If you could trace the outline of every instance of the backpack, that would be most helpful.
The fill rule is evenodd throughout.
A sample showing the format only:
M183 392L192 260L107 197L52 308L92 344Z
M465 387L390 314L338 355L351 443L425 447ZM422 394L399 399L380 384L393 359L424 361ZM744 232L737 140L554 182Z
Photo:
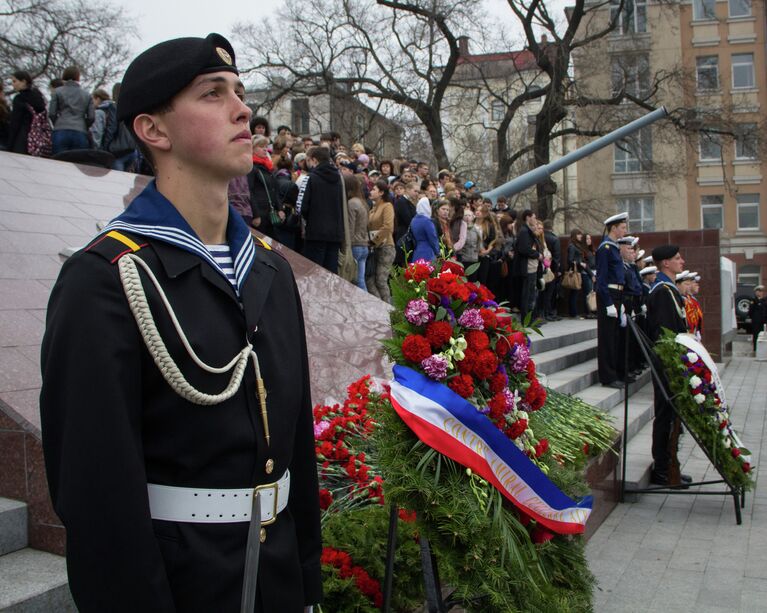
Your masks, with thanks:
M101 108L105 115L105 124L100 149L106 151L111 151L111 146L118 134L119 126L116 113L116 105L114 102L110 102L105 108Z
M45 110L45 109L37 113L31 105L26 105L32 117L31 123L27 138L27 153L32 156L41 157L50 157L52 150L52 129Z
M124 122L118 122L117 124L116 135L109 145L108 150L117 157L120 157L136 149L136 145L132 135Z

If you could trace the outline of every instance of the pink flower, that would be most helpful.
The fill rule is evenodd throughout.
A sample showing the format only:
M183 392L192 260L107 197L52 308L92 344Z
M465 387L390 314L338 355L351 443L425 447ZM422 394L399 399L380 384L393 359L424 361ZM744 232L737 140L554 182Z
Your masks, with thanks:
M430 322L434 319L434 315L427 301L422 299L416 299L410 301L407 305L405 311L405 317L409 323L419 326L424 325Z
M525 344L518 344L513 347L511 355L510 366L513 373L520 373L525 371L527 366L530 361L530 355L529 350Z
M324 420L314 424L314 435L315 439L319 439L325 432L330 426L329 422Z
M477 330L482 330L484 327L484 322L479 309L468 309L458 318L458 324L465 328Z
M421 362L421 366L426 374L431 378L437 380L442 380L446 378L448 365L448 359L441 355L432 355Z

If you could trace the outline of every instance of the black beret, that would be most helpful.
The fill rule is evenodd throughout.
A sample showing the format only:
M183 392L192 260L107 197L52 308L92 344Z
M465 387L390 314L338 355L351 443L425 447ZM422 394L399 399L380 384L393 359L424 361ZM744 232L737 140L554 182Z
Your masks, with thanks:
M117 105L117 119L125 122L142 113L150 111L168 102L200 74L222 71L228 71L239 74L235 64L235 53L228 40L219 34L211 33L205 38L185 37L162 42L143 52L132 61L125 73L122 83Z
M679 247L675 245L663 245L653 249L652 254L653 260L658 262L669 259L673 258L679 251Z

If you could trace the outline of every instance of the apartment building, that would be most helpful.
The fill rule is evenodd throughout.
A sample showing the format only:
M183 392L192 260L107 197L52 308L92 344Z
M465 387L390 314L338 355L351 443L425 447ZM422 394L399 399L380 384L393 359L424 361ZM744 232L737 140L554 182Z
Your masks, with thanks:
M612 33L574 56L574 74L579 86L592 95L607 96L623 90L641 98L650 93L654 104L663 104L686 122L690 129L683 133L662 121L622 143L602 151L578 165L579 193L605 212L628 210L633 231L720 228L722 252L736 262L739 282L750 283L767 281L767 192L764 168L767 152L763 136L767 107L767 73L765 63L765 23L764 0L696 0L670 3L626 0L619 15L617 0L609 7L595 11L589 29L604 27L612 15L619 23ZM613 128L645 112L632 103L580 110L579 122L587 123L589 113L606 115Z

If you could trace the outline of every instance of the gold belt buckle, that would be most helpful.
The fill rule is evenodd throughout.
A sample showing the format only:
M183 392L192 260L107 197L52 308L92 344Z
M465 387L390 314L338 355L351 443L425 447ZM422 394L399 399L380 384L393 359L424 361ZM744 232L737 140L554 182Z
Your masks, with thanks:
M273 483L256 486L253 491L254 495L262 491L270 489L274 490L273 501L273 509L272 518L265 521L261 521L261 526L269 525L276 522L278 511L278 481Z

